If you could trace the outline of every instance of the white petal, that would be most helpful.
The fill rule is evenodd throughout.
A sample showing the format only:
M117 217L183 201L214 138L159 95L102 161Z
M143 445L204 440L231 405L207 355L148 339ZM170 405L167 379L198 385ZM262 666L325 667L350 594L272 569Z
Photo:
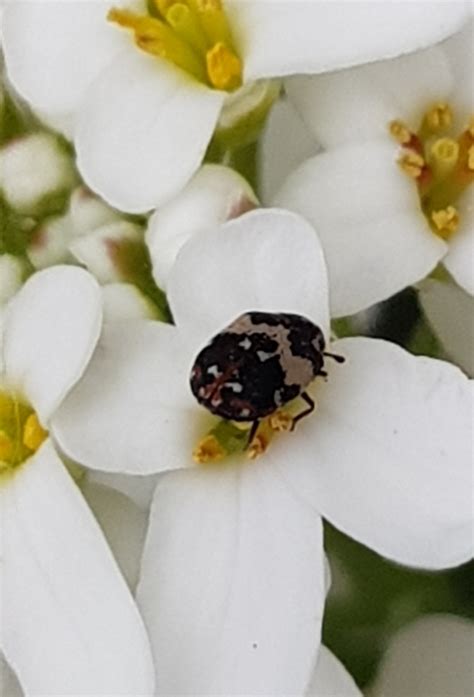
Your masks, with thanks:
M325 594L321 523L319 517L292 495L272 469L263 462L242 467L204 468L162 476L156 490L138 590L138 601L148 628L156 662L158 693L166 695L263 695L282 696L302 694L309 678L317 650Z
M92 483L106 486L115 490L123 494L133 501L141 510L146 511L150 508L155 487L160 474L146 475L131 475L103 472L96 470L89 470L87 474L87 480Z
M88 477L81 487L82 493L95 516L103 532L124 577L133 592L138 580L140 563L147 523L147 515L145 511L137 506L130 498L109 487L91 482Z
M417 697L467 697L472 694L473 680L472 653L474 642L474 623L467 619L453 615L444 614L425 616L402 628L391 641L379 669L378 675L370 693L374 697L405 697L413 695Z
M259 180L262 202L268 204L282 185L288 175L307 158L316 155L318 148L313 137L306 127L288 99L280 99L273 107L267 120L259 145L258 154Z
M431 233L420 208L416 187L412 180L401 171L396 162L397 148L383 141L373 141L320 154L306 162L291 175L276 196L275 203L304 215L314 226L321 240L328 267L332 316L350 315L389 297L409 285L425 277L436 265L447 249L445 243Z
M459 285L468 293L474 297L474 192L469 190L459 206L461 225L460 229L453 237L449 244L449 250L443 261L444 264Z
M322 645L320 648L317 663L308 688L305 694L309 697L362 697L362 694L357 687L353 679L343 665L331 651Z
M467 373L470 377L474 377L474 298L453 283L437 281L433 279L428 279L421 284L419 291L419 298L424 311L431 325L449 357Z
M119 51L127 47L128 37L107 21L106 16L110 2L101 0L85 2L8 2L2 17L3 46L9 77L17 91L36 108L50 114L62 115L75 110L91 82Z
M19 289L22 284L24 275L26 270L22 261L18 257L5 253L0 255L0 306L4 305Z
M286 211L264 209L253 211L189 241L182 249L171 272L168 283L169 300L174 319L180 327L191 335L206 341L244 312L251 310L264 310L272 312L294 312L312 319L328 335L327 282L325 264L318 239L312 227L302 218Z
M207 164L201 167L185 188L178 195L156 211L149 220L146 237L153 265L153 273L155 280L160 287L165 288L168 276L180 249L191 237L239 215L257 206L257 200L250 186L243 177L228 167L212 164Z
M56 266L33 275L8 306L4 329L4 354L6 373L14 388L22 390L38 414L44 425L70 389L81 376L95 347L100 331L102 319L102 304L99 286L90 274L79 268Z
M52 430L62 449L74 460L94 469L134 474L145 474L192 465L191 454L198 438L199 426L195 413L201 410L195 401L189 386L189 378L193 357L176 327L157 322L130 320L106 325L96 351L83 378L63 403L53 419Z
M38 695L147 695L153 693L153 670L147 638L137 610L98 527L49 441L0 488L3 542L2 639L5 656L17 674L26 693Z
M457 565L469 559L473 553L472 466L472 383L457 368L445 362L423 357L415 357L393 344L373 339L353 338L334 342L333 351L347 357L344 365L327 365L329 374L328 383L317 386L315 392L318 408L314 416L303 421L293 436L301 442L284 474L298 491L338 528L386 557L417 567L440 568Z
M447 100L455 86L455 78L451 70L446 52L438 46L424 51L394 59L318 76L295 76L285 81L285 89L307 126L322 146L331 147L345 143L353 143L380 138L389 137L388 126L395 119L401 119L414 129L418 129L422 114L435 102Z
M452 71L455 77L455 91L453 95L454 104L464 122L460 124L464 128L466 124L466 119L474 110L474 93L472 88L474 56L474 21L471 17L471 21L466 24L461 31L456 33L441 45L448 56Z
M241 2L233 0L230 5L232 23L244 61L246 79L297 74L319 73L399 55L431 45L455 32L469 18L469 3L409 2L378 3L370 2L345 3L310 0L296 3L273 1L245 0Z
M200 165L213 132L224 98L223 93L205 87L180 70L140 51L134 50L126 53L101 73L89 90L80 111L76 136L78 166L86 182L107 201L119 209L137 213L147 211L162 204L184 186Z

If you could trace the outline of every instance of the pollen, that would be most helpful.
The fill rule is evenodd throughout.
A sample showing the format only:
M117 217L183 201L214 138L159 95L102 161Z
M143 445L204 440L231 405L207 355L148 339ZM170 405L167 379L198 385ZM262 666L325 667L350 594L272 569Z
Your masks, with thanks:
M13 441L10 437L5 431L1 430L0 433L0 461L4 461L9 459L13 453L13 449L14 445Z
M202 83L219 90L233 91L242 85L242 64L236 50L228 21L220 0L152 0L152 14L140 14L130 10L114 7L109 10L107 17L109 21L132 32L137 47L149 54L172 63Z
M226 452L214 435L211 434L206 436L198 443L193 452L193 458L196 463L201 464L207 464L221 461L226 456Z
M432 232L447 241L457 232L461 224L461 214L459 210L458 202L462 195L474 180L474 116L470 116L464 130L460 134L454 132L454 125L459 120L448 102L438 102L429 108L422 117L418 130L413 130L402 121L398 120L390 122L389 127L390 134L401 146L401 153L398 162L403 172L413 179L417 187L421 208Z

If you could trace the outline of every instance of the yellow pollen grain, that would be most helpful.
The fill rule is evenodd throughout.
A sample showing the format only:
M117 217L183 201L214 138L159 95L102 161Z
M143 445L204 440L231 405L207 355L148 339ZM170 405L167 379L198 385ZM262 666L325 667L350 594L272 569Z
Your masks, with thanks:
M389 131L392 137L400 144L405 145L409 143L412 137L412 134L409 128L402 121L398 120L393 120L389 125Z
M269 440L266 436L259 432L253 439L246 451L247 458L253 460L262 455L267 449L269 444Z
M206 54L207 73L211 83L216 89L225 90L232 90L238 88L242 82L242 65L240 60L223 42L217 42Z
M205 464L220 461L226 456L226 452L222 447L215 436L212 435L208 435L200 441L193 451L193 460L199 464Z
M13 452L14 444L12 440L4 430L0 430L0 460L7 460L11 457Z
M459 215L457 209L453 206L449 206L444 209L431 212L431 218L438 235L444 239L447 239L456 232L459 226Z
M418 153L410 150L402 155L398 161L401 168L406 174L415 179L421 176L422 171L425 166L425 161L423 157Z
M450 128L452 124L453 118L452 110L449 104L444 102L439 102L429 109L425 114L423 120L422 128L434 133Z
M269 424L272 430L278 432L287 432L291 430L293 425L293 417L289 413L282 411L278 411L270 416L269 420Z
M40 424L36 413L31 413L24 424L22 441L25 446L34 452L37 450L47 437L48 433L44 430Z

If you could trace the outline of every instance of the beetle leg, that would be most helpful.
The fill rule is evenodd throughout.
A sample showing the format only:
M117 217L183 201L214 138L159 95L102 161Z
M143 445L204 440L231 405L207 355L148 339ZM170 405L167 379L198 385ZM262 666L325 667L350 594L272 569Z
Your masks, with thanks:
M294 430L297 423L299 421L306 416L313 412L316 406L314 401L306 392L302 392L300 396L301 396L308 405L308 408L304 410L294 417L291 429L292 432Z
M343 363L345 362L345 358L344 357L337 354L330 353L326 352L323 352L323 355L329 357L333 359L337 362L339 363Z
M248 448L252 442L257 431L260 422L257 418L256 420L254 420L250 429L246 448Z

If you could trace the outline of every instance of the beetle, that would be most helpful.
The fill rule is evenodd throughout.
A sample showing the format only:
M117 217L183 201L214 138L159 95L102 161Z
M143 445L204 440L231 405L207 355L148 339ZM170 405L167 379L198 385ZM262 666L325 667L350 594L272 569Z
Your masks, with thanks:
M252 440L261 419L270 415L285 404L300 395L309 406L292 420L292 431L297 422L315 409L315 403L305 390L316 376L328 376L324 369L324 357L329 356L340 362L344 361L343 357L325 352L325 340L321 329L307 318L296 314L250 311L241 315L209 341L197 356L191 370L190 383L191 389L198 402L214 414L224 419L239 422L252 422L248 443Z

